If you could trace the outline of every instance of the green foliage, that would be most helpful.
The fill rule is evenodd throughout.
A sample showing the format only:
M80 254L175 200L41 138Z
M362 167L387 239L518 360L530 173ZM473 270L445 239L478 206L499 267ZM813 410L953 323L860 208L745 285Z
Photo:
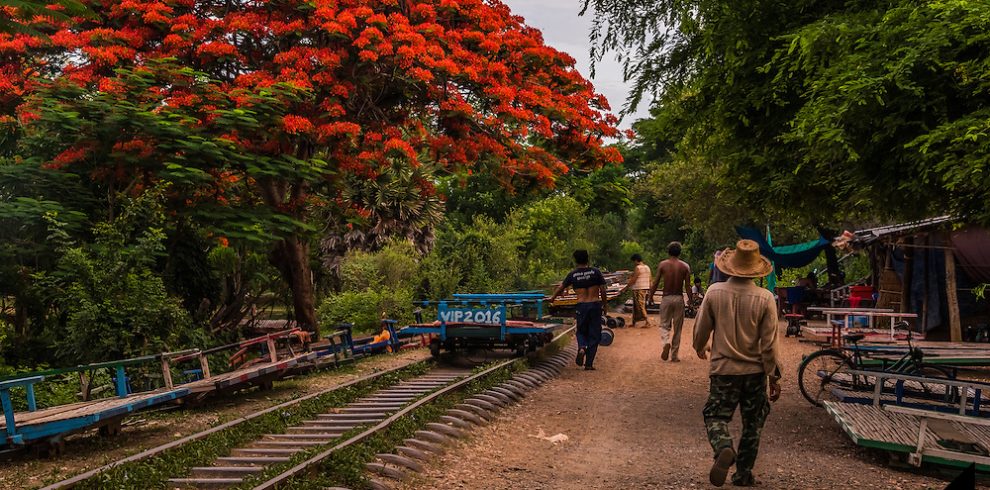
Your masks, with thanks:
M384 286L376 289L368 289L361 291L347 291L329 295L323 302L318 310L318 316L323 326L329 328L339 323L351 323L359 330L377 332L379 326L382 319L394 319L404 325L412 322L413 298L412 289L402 288L395 289Z
M363 330L376 331L382 319L394 319L405 325L413 320L412 310L415 290L418 285L420 265L418 252L410 241L395 241L376 252L354 251L343 259L340 269L341 290L330 294L321 304L318 313L322 325L329 328L338 323L350 323Z
M712 231L709 236L717 241L718 227L745 222L811 225L841 221L875 222L919 217L939 213L955 213L974 221L990 221L990 129L988 122L990 60L990 9L985 2L956 1L832 2L698 1L586 0L584 4L596 11L593 57L613 50L625 61L626 75L636 81L636 90L629 102L634 106L646 93L654 96L651 119L638 123L638 158L659 163L649 184L663 194L666 212L693 227Z
M54 306L63 312L64 330L55 337L56 348L63 359L73 363L85 363L117 359L164 351L183 344L188 336L197 332L178 300L167 293L162 278L153 271L154 262L164 254L164 233L160 227L163 216L159 193L150 192L129 202L123 213L112 221L98 224L94 229L94 243L66 248L53 271L37 275L39 285L46 288Z

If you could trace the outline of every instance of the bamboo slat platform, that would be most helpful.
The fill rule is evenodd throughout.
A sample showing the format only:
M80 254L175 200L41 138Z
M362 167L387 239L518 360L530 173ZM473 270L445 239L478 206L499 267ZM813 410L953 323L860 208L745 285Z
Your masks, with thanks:
M848 403L824 401L825 408L856 445L878 449L899 453L913 454L918 447L919 434L922 426L921 417L900 413L894 413L877 406ZM939 455L921 453L922 462L959 467L968 466L971 462L975 462L979 471L990 472L990 458L987 450L990 446L990 427L955 421L940 421L940 424L928 423L926 427L924 446ZM950 452L959 450L944 445L948 440L971 443L979 447L979 451L963 453L953 456Z
M271 362L261 363L226 373L219 374L203 379L179 385L196 395L200 395L215 391L222 391L240 388L250 384L266 381L273 377L277 377L298 364L311 361L317 357L317 352L306 352L287 359Z
M190 394L190 390L183 388L169 390L161 390L137 394L121 398L117 397L101 399L64 405L30 412L14 413L16 432L19 437L17 441L11 441L9 437L0 440L0 447L6 444L15 442L19 444L58 435L63 436L67 434L118 422L121 417L140 410L182 398ZM6 422L0 420L0 432L8 432Z
M929 390L926 397L919 387L913 387L911 391L899 397L889 387L879 394L879 405L895 405L939 411L946 413L958 413L958 408L952 404L943 401L944 391L940 392L938 384L925 387ZM858 391L836 388L832 388L831 392L840 402L867 405L875 404L877 395L872 391L862 390ZM974 416L990 417L990 407L980 406L977 413L972 409L967 409L967 414ZM967 394L971 399L975 394L973 390L967 389Z

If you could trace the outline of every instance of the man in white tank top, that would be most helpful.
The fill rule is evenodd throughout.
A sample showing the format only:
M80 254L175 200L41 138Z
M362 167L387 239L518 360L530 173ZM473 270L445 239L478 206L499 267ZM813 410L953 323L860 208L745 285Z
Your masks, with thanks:
M644 322L643 327L647 328L651 326L648 319L646 306L649 299L647 296L651 285L651 268L643 262L642 257L638 254L634 254L631 258L635 265L633 272L624 290L633 290L633 310L632 327L635 327L637 322Z

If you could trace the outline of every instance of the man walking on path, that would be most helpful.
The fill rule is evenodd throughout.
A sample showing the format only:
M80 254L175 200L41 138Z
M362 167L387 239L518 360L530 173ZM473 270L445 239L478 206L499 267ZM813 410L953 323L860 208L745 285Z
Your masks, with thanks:
M675 241L670 243L667 249L669 258L661 262L658 267L658 274L649 292L650 301L662 280L663 285L660 311L661 323L660 323L663 346L661 357L663 361L679 362L678 354L687 298L687 294L690 290L690 266L679 258L682 247L680 243Z
M643 328L647 328L651 326L649 320L647 310L647 294L650 289L652 276L650 267L644 263L640 254L634 254L631 258L635 265L633 272L628 282L623 291L631 289L633 292L633 308L632 327L635 327L637 322L642 321L644 322Z
M711 285L703 301L695 326L693 345L700 359L705 359L708 342L711 336L710 391L703 413L709 441L714 451L715 460L710 472L710 482L717 487L723 485L730 467L735 463L736 469L731 481L738 486L752 486L756 484L752 472L758 452L761 432L770 408L769 401L776 401L780 395L780 376L777 311L772 293L755 285L752 279L765 276L773 270L770 262L760 254L757 242L742 239L735 250L726 250L717 259L717 267L729 276L727 281ZM728 426L738 404L742 419L742 431L737 452L734 448Z
M602 326L602 320L607 308L607 293L606 282L600 270L590 266L588 250L576 250L573 255L577 267L569 273L548 301L550 304L569 287L573 287L577 297L577 303L575 308L576 322L576 334L578 345L578 352L576 358L576 364L587 370L595 370L593 366L598 346L601 340Z

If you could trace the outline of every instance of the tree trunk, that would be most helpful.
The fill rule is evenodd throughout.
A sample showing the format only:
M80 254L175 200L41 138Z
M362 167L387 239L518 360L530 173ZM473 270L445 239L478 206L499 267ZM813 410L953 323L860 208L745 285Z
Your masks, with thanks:
M309 260L310 247L309 243L297 235L292 235L278 243L273 250L270 259L271 263L278 268L292 291L294 316L296 321L301 328L315 333L316 338L319 338L318 324L315 310L315 292Z

